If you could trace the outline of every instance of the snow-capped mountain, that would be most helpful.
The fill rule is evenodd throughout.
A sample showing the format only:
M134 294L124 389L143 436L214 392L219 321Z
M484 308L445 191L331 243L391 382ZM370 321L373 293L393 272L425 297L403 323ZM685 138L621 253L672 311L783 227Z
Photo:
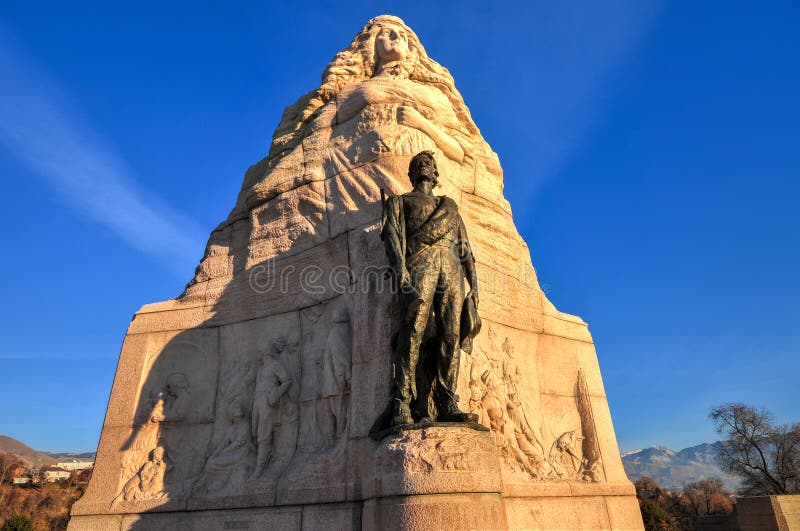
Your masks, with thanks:
M681 489L688 483L709 478L717 478L723 481L727 488L735 490L738 485L738 479L722 471L716 459L720 442L702 444L684 449L677 452L661 446L652 446L648 448L630 451L622 454L623 466L632 482L644 476L649 476L658 482L662 487L674 489Z

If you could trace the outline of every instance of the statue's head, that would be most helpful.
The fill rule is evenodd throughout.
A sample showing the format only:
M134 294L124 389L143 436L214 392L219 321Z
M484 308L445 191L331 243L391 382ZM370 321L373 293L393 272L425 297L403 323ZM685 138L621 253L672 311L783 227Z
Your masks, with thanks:
M410 179L412 186L416 186L417 182L421 179L429 179L434 187L438 183L439 174L433 152L427 150L419 153L412 158L409 165L408 175Z

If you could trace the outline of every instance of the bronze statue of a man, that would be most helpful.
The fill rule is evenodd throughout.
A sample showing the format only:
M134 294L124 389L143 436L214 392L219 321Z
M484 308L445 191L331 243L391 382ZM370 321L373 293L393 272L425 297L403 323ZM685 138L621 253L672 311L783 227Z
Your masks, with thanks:
M384 428L434 420L442 422L477 422L477 415L463 412L457 406L456 386L462 341L466 350L479 326L477 317L478 289L475 262L457 204L450 198L432 194L439 175L433 153L424 150L411 159L408 175L414 190L402 195L389 197L384 204L384 216L381 236L400 289L401 322L393 358L393 378L390 404L383 418ZM469 282L470 290L465 299L464 278ZM431 405L437 411L432 419Z

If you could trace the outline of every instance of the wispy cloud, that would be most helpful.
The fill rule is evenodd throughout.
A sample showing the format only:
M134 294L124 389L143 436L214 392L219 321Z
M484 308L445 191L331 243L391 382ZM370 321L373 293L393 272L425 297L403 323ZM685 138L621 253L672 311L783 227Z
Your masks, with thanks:
M178 275L186 276L202 250L201 232L196 224L168 205L137 185L131 171L113 146L101 136L75 106L71 105L58 83L26 55L10 33L0 25L0 145L27 167L42 177L45 184L50 185L73 207L111 230L134 248L153 257Z

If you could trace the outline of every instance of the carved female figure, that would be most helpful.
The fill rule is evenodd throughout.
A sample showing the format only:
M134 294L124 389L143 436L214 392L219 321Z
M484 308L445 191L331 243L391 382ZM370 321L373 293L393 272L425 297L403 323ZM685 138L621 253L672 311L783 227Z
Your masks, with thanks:
M361 30L346 50L336 55L324 73L321 87L308 94L287 110L275 134L272 150L289 156L312 127L317 135L312 149L302 149L305 168L317 168L325 179L350 171L349 184L332 184L331 195L340 195L351 205L371 203L378 195L379 188L385 187L397 191L406 189L405 175L408 159L396 163L391 159L396 156L409 157L426 150L442 153L442 174L456 181L460 179L461 167L474 149L473 140L480 135L448 71L428 57L417 36L396 17L386 15L374 18ZM247 195L247 204L251 209L268 198L274 184L267 179L253 187ZM471 170L465 166L463 172L468 180L472 178ZM273 164L280 168L279 157Z
M251 427L247 420L245 407L240 400L235 399L229 407L228 415L232 424L225 438L208 458L201 478L195 486L196 490L209 492L217 490L232 483L238 483L246 479L254 449L251 437Z
M437 87L418 82L424 79L425 65L420 64L420 45L416 37L393 17L383 16L372 20L362 32L363 40L355 39L360 45L363 41L360 52L364 58L364 73L368 77L353 84L345 85L337 97L338 108L335 117L335 124L345 124L354 119L353 126L341 129L341 136L355 135L354 151L347 162L355 164L383 153L414 154L423 150L437 148L450 159L460 163L464 157L464 148L450 130L458 130L459 124L448 97ZM326 74L333 81L342 68L346 71L351 59L337 56ZM334 142L342 141L334 135Z
M155 448L149 453L148 460L140 468L136 474L127 481L120 492L111 503L111 508L113 508L122 500L131 502L153 498L160 498L166 495L164 487L164 477L168 467L165 460L165 452L164 448L159 446Z

